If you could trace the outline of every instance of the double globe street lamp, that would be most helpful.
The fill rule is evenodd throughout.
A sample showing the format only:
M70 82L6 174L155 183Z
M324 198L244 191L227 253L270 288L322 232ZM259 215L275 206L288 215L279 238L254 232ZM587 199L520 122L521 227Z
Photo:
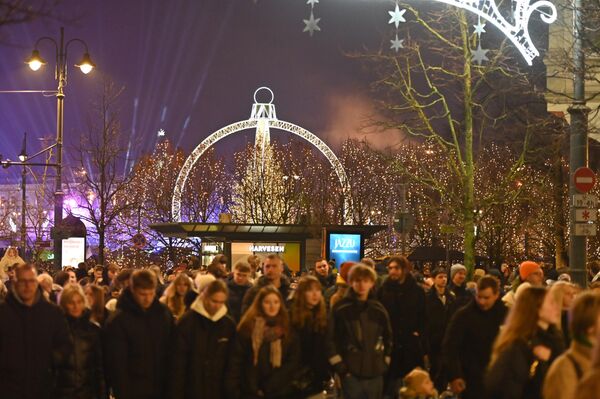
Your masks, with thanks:
M58 231L62 220L63 204L64 194L62 190L62 161L64 114L64 89L67 83L67 60L68 50L73 43L78 43L83 45L85 51L81 60L76 66L85 74L90 73L96 66L91 59L87 45L82 39L74 38L65 43L64 36L64 28L61 26L59 40L46 36L39 38L36 42L34 48L30 57L25 61L33 71L36 71L48 63L41 56L38 48L41 43L45 42L49 42L53 44L55 49L55 78L58 83L58 87L56 92L57 106L56 143L41 152L44 152L56 147L56 161L54 165L56 168L56 174L54 200L54 232L53 236L54 244L54 267L59 270L62 266L62 238ZM19 164L26 165L26 157Z

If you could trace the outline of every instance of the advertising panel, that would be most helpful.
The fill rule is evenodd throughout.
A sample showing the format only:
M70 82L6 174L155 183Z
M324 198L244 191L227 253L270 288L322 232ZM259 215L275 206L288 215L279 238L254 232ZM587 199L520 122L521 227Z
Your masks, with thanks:
M335 233L328 233L327 240L327 259L331 260L335 260L335 265L338 270L342 263L347 261L358 262L361 260L363 251L363 244L361 234Z
M67 266L77 267L78 264L85 261L85 237L70 237L70 238L62 240L62 266L63 268Z
M232 262L232 266L237 262L241 260L246 260L249 255L257 255L261 260L269 254L271 253L275 253L279 254L290 269L296 272L300 270L300 243L294 242L272 243L236 242L231 244Z

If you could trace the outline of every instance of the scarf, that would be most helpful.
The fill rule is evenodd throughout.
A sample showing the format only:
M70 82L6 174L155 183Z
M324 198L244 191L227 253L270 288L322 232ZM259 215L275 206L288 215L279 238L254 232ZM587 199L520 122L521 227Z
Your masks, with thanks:
M253 353L253 363L256 367L258 363L259 352L263 342L266 342L270 344L270 363L273 368L277 368L281 367L282 353L282 338L283 332L280 326L273 325L269 325L265 319L261 317L256 317L251 336Z

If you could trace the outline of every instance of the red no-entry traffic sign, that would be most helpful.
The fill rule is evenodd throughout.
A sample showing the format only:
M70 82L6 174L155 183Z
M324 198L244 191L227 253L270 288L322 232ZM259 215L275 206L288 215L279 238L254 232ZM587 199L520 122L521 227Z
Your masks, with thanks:
M584 167L579 167L575 172L573 176L574 182L576 190L582 193L586 193L590 191L594 186L596 181L596 177L594 173L590 168Z

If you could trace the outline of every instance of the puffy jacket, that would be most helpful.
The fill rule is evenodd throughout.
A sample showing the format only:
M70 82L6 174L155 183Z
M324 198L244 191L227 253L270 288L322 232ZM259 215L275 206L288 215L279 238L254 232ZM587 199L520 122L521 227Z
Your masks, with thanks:
M268 285L272 284L269 279L266 278L266 276L261 276L258 280L254 286L247 291L243 298L242 305L241 314L243 315L246 311L252 304L255 297L260 289ZM290 281L283 274L280 281L282 283L278 289L285 303L290 299L291 290L290 287Z
M329 361L339 375L349 373L358 378L372 378L384 375L389 365L392 348L392 332L387 311L378 300L370 298L365 301L360 301L352 289L349 289L345 296L333 307L328 330L328 355Z
M50 399L55 392L58 372L66 367L72 346L65 317L58 307L42 298L42 292L38 291L36 301L31 307L23 304L14 292L9 293L5 303L0 305L0 398L5 399Z
M256 399L260 398L273 399L288 399L296 393L292 383L298 371L300 356L300 349L298 340L293 334L282 345L282 358L281 367L273 368L270 361L270 343L263 342L259 350L257 366L253 362L253 352L251 338L241 333L237 335L235 349L228 368L225 386L228 399ZM263 395L259 396L259 390Z
M58 397L62 399L66 398L77 399L103 399L108 397L106 389L103 367L101 332L100 328L89 320L89 312L86 312L84 315L76 319L67 315L70 335L73 343L73 350L69 359L68 366L60 372L58 380L59 392Z
M425 343L426 315L425 294L423 290L417 283L411 274L407 274L406 279L402 282L386 278L377 293L377 297L388 313L393 335L393 349L391 361L390 378L401 378L417 366L424 367Z
M235 322L227 313L227 309L224 305L215 315L210 316L203 306L202 300L198 298L178 322L175 331L170 382L170 399L219 399L224 396L223 385L225 381L225 371L228 360L232 354L235 341L236 327Z
M174 327L173 317L167 307L155 299L150 308L144 311L135 301L129 288L119 298L117 305L117 310L108 320L106 326L106 359L108 379L116 399L160 399L164 397L170 348Z

